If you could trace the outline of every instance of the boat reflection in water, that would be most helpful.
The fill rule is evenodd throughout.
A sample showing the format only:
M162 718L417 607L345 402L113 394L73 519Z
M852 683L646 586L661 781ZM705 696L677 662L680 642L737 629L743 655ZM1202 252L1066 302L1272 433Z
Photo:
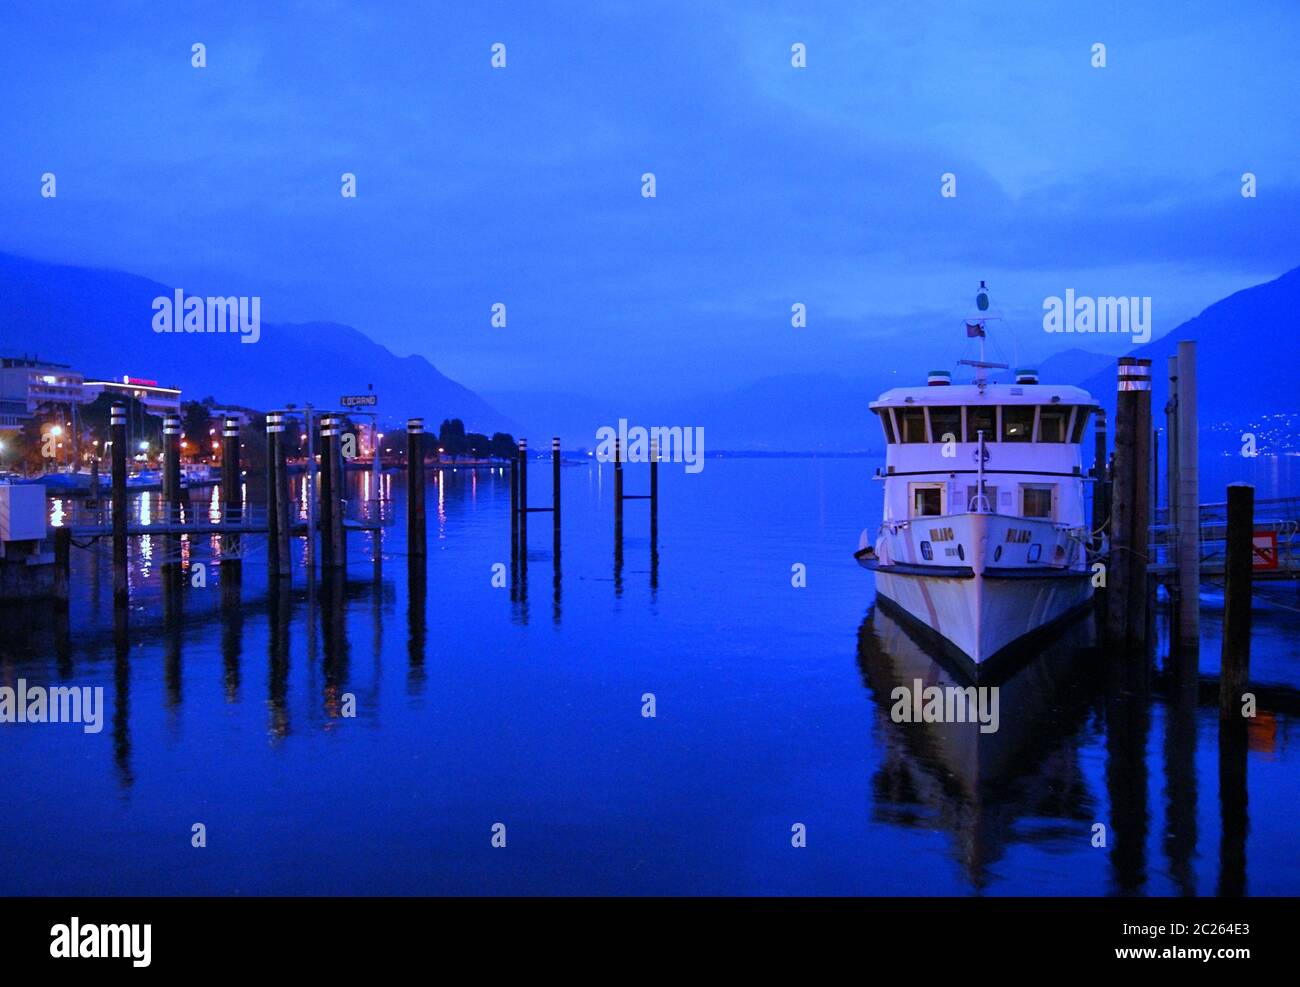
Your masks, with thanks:
M1041 643L1028 642L1018 664L1005 664L997 677L981 675L977 683L941 650L928 644L878 599L858 630L858 665L876 706L883 760L873 780L874 820L900 826L944 830L951 834L962 871L975 890L984 890L994 877L993 867L1013 842L1077 841L1097 816L1096 800L1085 782L1078 755L1099 681L1087 671L1097 666L1092 615L1075 620ZM922 691L936 685L940 690L997 687L996 730L988 733L973 714L963 722L896 722L891 712L898 706L900 686L911 696L919 681Z

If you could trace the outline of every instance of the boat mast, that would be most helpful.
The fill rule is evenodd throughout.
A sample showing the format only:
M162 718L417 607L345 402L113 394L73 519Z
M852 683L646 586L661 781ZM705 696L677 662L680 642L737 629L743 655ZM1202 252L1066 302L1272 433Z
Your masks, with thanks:
M960 360L958 364L976 367L975 383L982 392L987 385L987 370L991 368L1007 369L1008 365L1004 363L988 362L985 357L986 319L983 315L989 308L989 294L985 281L981 279L976 298L977 307L980 313L973 323L967 320L968 327L974 325L978 330L980 355L978 360Z

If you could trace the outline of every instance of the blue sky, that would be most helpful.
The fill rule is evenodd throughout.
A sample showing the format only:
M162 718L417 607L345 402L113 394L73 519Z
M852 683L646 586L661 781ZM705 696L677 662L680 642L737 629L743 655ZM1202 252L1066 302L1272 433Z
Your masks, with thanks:
M481 392L558 390L593 396L722 392L779 373L857 374L866 366L940 364L961 353L960 324L979 278L989 279L1024 363L1075 341L1041 332L1042 300L1072 287L1082 294L1152 295L1157 335L1221 296L1299 265L1300 5L1195 3L835 3L242 3L217 3L9 3L0 10L0 249L49 260L121 268L202 293L260 294L265 321L336 320L354 325L399 353L421 352L452 377ZM57 200L39 197L40 175L57 174ZM808 305L808 328L790 328L791 303ZM343 171L357 174L357 199L338 195ZM507 44L507 69L489 67L492 43ZM1258 199L1239 194L1244 171L1258 175ZM489 326L492 303L507 304L508 327ZM790 67L792 43L807 45L807 69ZM957 198L939 196L942 173L957 175ZM207 68L190 67L192 43L207 45ZM657 198L641 198L642 173L657 175ZM1107 45L1107 68L1090 66L1093 42Z

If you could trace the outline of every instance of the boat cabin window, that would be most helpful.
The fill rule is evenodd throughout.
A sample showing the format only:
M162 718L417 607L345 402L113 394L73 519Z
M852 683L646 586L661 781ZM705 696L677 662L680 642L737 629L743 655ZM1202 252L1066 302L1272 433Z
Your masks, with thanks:
M953 441L960 441L961 431L961 407L930 407L929 412L931 428L931 441L937 443L944 443L946 435L951 435Z
M1021 516L1028 518L1040 518L1051 519L1053 515L1053 501L1054 485L1023 485L1022 490L1022 507Z
M979 432L983 430L985 442L992 442L996 440L995 424L996 420L996 408L989 406L981 406L977 407L968 407L966 412L967 428L966 442L979 442Z
M943 485L936 483L910 483L911 517L938 516L943 515Z
M1076 443L1082 442L1086 426L1088 421L1090 410L1087 406L1080 406L1075 409L1075 416L1073 430L1071 437L1071 442Z
M1064 443L1069 420L1070 408L1058 405L1041 406L1039 417L1039 427L1038 442Z
M898 425L901 443L926 443L924 408L915 408L902 408L897 410Z
M890 410L887 408L879 411L878 416L881 422L885 435L887 444L897 444L897 438L894 432L893 418Z
M1032 440L1035 407L1031 405L1008 405L1002 407L1002 427L1001 440L1005 442L1028 442Z

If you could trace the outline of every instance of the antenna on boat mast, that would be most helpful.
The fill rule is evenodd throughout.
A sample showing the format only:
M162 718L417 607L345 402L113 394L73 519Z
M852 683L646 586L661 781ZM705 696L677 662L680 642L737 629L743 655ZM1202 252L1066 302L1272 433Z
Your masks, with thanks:
M985 281L981 279L976 298L978 313L974 321L966 320L967 337L979 337L980 358L976 360L960 360L958 364L971 366L976 368L975 384L982 390L987 384L987 370L992 368L1007 369L1008 365L1004 363L989 362L985 360L986 321L989 317L984 315L989 309L989 293Z

